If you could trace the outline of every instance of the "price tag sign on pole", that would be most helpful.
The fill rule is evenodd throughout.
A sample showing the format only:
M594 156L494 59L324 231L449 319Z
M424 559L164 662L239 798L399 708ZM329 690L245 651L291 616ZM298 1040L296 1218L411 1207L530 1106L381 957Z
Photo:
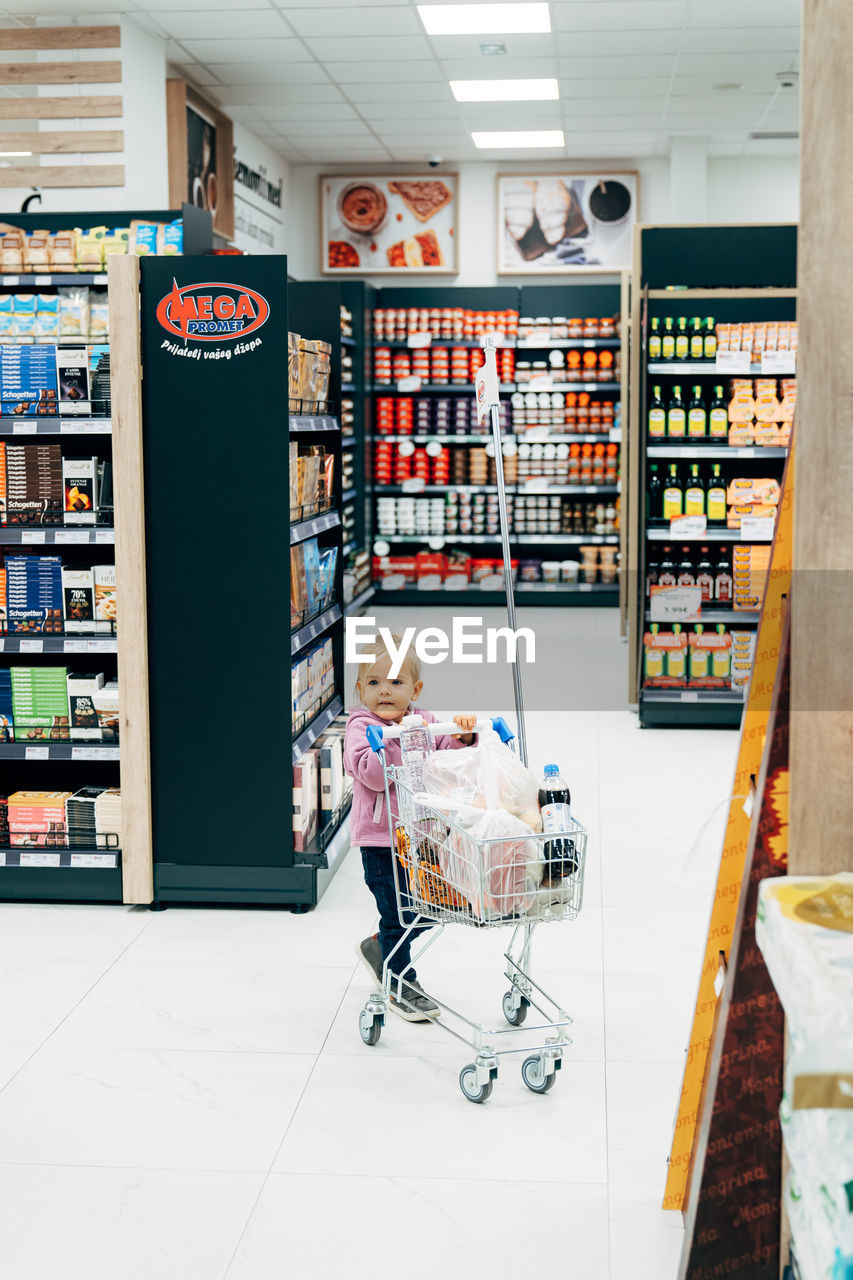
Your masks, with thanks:
M490 344L485 348L485 362L477 372L475 380L475 389L478 423L483 423L491 407L499 405L500 400L495 347Z

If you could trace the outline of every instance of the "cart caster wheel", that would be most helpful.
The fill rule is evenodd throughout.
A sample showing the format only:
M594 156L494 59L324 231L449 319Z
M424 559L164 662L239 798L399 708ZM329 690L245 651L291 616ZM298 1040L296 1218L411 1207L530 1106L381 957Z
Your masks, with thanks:
M503 997L502 1005L504 1015L508 1023L517 1027L522 1025L526 1018L530 1003L526 997L522 997L520 1006L517 1008L513 1008L513 999L512 992L506 992Z
M460 1086L465 1097L473 1103L484 1103L491 1094L493 1086L493 1078L489 1079L485 1085L478 1085L476 1067L472 1063L461 1070L459 1078Z
M366 1011L362 1011L359 1018L359 1028L362 1040L366 1045L373 1046L377 1044L381 1035L384 1020L382 1016L377 1014L372 1015Z
M541 1094L548 1092L554 1085L556 1081L556 1070L560 1066L559 1060L554 1063L555 1071L549 1074L544 1074L542 1061L538 1055L532 1055L524 1060L522 1064L522 1077L524 1082L531 1091Z

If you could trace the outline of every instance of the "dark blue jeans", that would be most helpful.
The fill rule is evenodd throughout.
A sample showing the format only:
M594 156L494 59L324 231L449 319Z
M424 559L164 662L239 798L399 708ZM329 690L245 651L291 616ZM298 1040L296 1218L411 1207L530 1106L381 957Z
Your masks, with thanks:
M399 918L395 887L395 876L400 874L401 901L406 902L406 886L403 872L392 850L387 847L361 847L365 882L373 895L380 915L379 940L383 962L387 959L405 933L406 928L418 917L414 911L404 909L402 913L404 924ZM414 933L403 942L395 953L391 964L392 972L411 980L416 978L416 972L411 966L411 943L418 933ZM425 921L423 927L430 927Z

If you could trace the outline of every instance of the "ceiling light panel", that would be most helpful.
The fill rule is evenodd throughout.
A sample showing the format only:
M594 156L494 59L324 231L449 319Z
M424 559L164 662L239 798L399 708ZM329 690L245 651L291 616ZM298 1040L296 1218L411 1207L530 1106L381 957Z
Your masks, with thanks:
M539 130L535 131L474 131L471 136L477 149L535 149L546 148L555 149L564 147L564 133L560 130Z
M418 11L427 33L432 36L475 34L480 35L506 35L524 33L546 33L551 31L549 8L548 3L492 4L467 4L417 5Z
M551 101L559 99L559 87L556 78L535 79L458 80L450 82L450 88L458 102L490 102L513 101L518 102L541 101Z

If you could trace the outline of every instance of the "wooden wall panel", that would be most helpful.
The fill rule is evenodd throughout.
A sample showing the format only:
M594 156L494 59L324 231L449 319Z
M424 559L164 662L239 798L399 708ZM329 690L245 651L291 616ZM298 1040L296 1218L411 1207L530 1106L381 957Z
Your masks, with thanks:
M119 118L123 113L123 98L119 95L82 95L77 97L30 97L0 98L0 119L54 119Z
M34 154L120 152L124 151L124 135L122 130L70 130L66 131L13 132L0 133L0 151L30 151Z
M118 25L106 26L79 26L7 28L0 30L0 50L81 50L121 47L121 31Z
M38 185L43 188L106 187L125 186L125 169L123 165L109 165L93 166L87 165L45 166L37 165L25 166L21 165L0 169L0 188L25 188Z
M122 65L120 61L97 61L77 62L68 60L59 62L0 63L0 85L25 85L115 83L122 82Z

